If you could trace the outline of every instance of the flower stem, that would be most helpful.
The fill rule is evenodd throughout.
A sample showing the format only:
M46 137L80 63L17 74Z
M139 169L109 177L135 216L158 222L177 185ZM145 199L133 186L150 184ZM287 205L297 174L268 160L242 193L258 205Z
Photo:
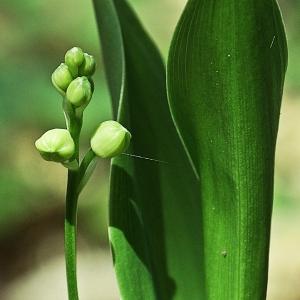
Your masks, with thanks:
M65 225L64 227L65 233L65 253L66 269L68 292L68 296L69 300L78 300L77 275L76 265L77 261L76 257L77 253L77 246L76 242L77 236L77 209L78 197L79 195L77 191L78 189L78 182L79 174L78 170L68 170L68 179L66 197ZM73 158L79 163L79 143L80 133L82 125L82 117L77 117L75 112L69 111L69 130L75 144L75 153Z
M76 247L77 225L77 208L78 196L76 192L77 186L77 172L72 171L68 170L68 180L66 200L65 226L65 252L66 268L67 280L68 292L69 300L78 300L77 276L76 267Z

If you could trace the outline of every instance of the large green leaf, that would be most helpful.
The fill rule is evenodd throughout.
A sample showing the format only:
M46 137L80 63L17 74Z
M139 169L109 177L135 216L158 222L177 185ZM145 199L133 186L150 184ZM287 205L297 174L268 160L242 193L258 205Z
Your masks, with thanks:
M124 156L113 159L111 177L110 214L109 234L114 258L114 263L121 294L123 300L182 299L200 299L203 281L201 227L201 210L196 194L199 189L196 178L184 151L172 121L167 102L165 80L165 69L158 51L143 29L125 0L94 0L94 3L100 35L107 77L112 97L115 117L132 132L131 153L160 160L165 162L157 162Z
M189 0L175 32L170 51L167 71L169 100L173 117L200 180L201 189L198 193L203 212L204 280L205 299L214 300L255 299L265 299L267 282L269 242L273 192L274 155L287 57L286 39L280 13L277 4L274 0Z

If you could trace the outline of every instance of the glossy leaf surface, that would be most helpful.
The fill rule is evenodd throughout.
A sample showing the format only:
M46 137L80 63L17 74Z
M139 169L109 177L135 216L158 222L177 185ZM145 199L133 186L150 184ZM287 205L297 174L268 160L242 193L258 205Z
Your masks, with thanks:
M169 56L168 67L168 89L170 105L173 117L200 181L200 188L197 195L203 211L204 283L204 299L212 300L265 299L267 283L268 259L273 190L274 156L283 86L287 60L287 52L285 35L280 13L276 2L272 0L251 1L247 0L189 0L175 32Z
M125 0L94 0L95 7L108 83L111 93L115 118L132 133L130 153L159 160L159 162L122 155L112 160L109 233L114 259L114 263L121 294L123 300L160 299L200 299L202 288L202 270L201 211L197 195L198 183L181 144L170 115L166 93L165 67L155 46L146 33Z

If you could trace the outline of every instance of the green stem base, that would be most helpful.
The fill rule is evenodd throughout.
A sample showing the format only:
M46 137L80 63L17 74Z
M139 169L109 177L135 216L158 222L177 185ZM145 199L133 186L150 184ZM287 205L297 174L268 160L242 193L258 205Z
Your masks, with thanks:
M77 203L78 199L77 188L77 176L78 172L68 171L68 180L66 200L65 225L65 252L66 268L67 280L68 292L69 300L78 300L77 276L76 267L76 255L77 249L76 245L77 225Z

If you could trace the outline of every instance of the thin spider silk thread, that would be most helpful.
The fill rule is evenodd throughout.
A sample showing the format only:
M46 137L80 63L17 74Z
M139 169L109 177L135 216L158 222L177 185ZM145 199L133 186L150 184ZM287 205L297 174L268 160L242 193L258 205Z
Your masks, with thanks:
M168 162L160 160L159 160L152 158L145 157L137 155L126 153L122 153L122 155L123 155L135 158L147 160L155 162L160 163L168 164Z

